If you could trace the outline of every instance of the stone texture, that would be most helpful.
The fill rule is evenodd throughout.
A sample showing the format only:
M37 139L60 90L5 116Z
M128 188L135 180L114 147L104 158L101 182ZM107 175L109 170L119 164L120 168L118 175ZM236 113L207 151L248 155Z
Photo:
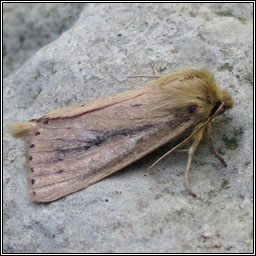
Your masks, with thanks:
M4 3L3 6L3 73L4 77L8 76L13 71L20 67L24 62L43 46L51 42L57 38L73 24L77 19L80 13L83 9L85 5L84 3L26 3Z
M98 4L87 4L77 22L56 40L42 48L19 69L4 80L4 132L3 147L4 151L3 186L3 249L5 253L69 253L73 252L122 253L136 252L203 253L248 253L253 251L253 76L253 5L248 3L204 4ZM214 122L215 144L229 165L226 169L210 153L205 139L200 145L193 160L190 180L192 188L198 193L200 199L195 199L188 194L184 186L184 173L187 157L186 153L174 153L157 165L149 174L144 170L170 148L168 145L111 176L81 191L49 204L35 204L30 202L26 188L25 160L22 141L13 139L6 131L6 124L12 120L20 121L39 117L54 108L58 108L89 99L139 87L146 79L128 79L128 75L152 73L149 64L150 60L154 60L160 72L164 74L188 68L197 68L206 67L215 75L217 83L223 88L227 88L233 96L235 103L234 108ZM21 28L25 33L29 33L29 27Z

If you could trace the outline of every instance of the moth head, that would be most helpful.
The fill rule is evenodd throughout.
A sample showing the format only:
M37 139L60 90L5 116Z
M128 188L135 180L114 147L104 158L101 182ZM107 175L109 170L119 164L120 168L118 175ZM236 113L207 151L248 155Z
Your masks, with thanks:
M223 102L224 104L222 108L219 112L218 115L220 115L224 113L227 109L232 108L234 103L231 95L225 90L221 90L221 99L215 103L214 107L212 108L210 116L212 116L218 109Z
M222 95L222 99L221 99L224 104L223 108L222 109L219 114L219 115L223 114L226 110L233 107L233 102L234 104L232 97L226 90L223 90L221 91Z
M222 102L224 102L224 108L223 106L224 111L227 109L232 108L234 103L232 98L230 94L225 90L222 90Z

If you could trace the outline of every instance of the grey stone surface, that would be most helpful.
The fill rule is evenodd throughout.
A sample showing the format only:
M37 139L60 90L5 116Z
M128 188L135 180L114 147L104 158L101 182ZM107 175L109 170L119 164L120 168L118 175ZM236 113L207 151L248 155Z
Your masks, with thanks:
M18 68L39 49L43 46L51 42L57 38L75 22L79 16L79 13L84 9L85 3L10 3L4 3L3 6L3 74L5 78Z
M5 253L19 253L124 252L147 252L250 253L253 249L253 105L253 5L248 3L226 4L88 4L81 14L78 21L55 41L41 49L19 69L4 80L4 134L3 147L4 151L3 188L3 245ZM184 186L184 173L187 157L186 153L173 153L156 166L149 174L144 170L170 147L166 146L111 176L81 191L49 204L36 204L29 201L26 185L25 160L22 141L11 138L6 129L6 124L12 120L20 121L38 117L51 110L89 99L137 88L147 79L130 79L126 76L140 73L147 74L151 72L149 64L150 60L154 60L160 72L164 74L188 68L197 68L206 67L214 74L217 82L223 88L227 88L233 96L235 103L234 108L214 121L215 144L229 165L225 169L211 153L205 140L200 144L193 161L190 179L192 188L197 192L199 199L195 199L188 194Z

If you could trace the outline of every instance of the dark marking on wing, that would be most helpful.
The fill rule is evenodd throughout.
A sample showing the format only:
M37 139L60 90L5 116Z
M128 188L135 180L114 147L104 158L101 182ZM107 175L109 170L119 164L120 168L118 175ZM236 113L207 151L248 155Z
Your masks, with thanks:
M197 108L197 105L192 105L188 107L188 111L190 114L194 113Z
M135 107L139 107L143 105L144 104L133 104L130 106Z

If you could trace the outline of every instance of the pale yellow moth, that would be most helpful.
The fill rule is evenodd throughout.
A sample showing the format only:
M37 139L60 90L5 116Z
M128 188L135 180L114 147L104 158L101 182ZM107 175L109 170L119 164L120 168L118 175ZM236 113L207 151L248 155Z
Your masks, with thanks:
M219 115L233 106L233 100L228 92L219 88L216 84L212 75L203 69L199 70L192 69L162 76L158 75L153 65L154 75L148 77L158 78L149 82L143 87L130 91L89 101L60 109L54 110L40 118L18 123L11 123L8 128L13 137L20 137L25 139L26 162L28 185L31 200L35 202L47 202L55 200L86 187L121 169L167 143L176 141L186 134L190 135L170 151L172 152L192 139L193 141L188 151L188 161L185 174L185 185L190 194L195 195L189 185L188 174L193 156L206 128L212 152L225 166L226 164L215 149L213 143L211 122L215 116Z

